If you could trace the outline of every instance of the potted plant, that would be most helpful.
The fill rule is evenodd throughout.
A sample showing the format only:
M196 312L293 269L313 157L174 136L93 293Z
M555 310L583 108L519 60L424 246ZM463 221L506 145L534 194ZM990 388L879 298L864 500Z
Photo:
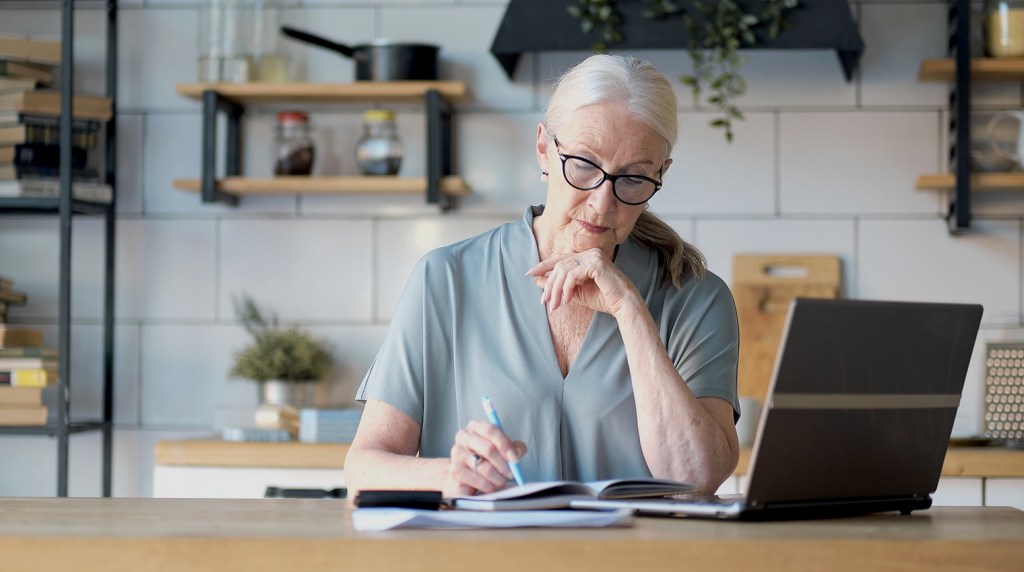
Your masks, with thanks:
M254 340L235 354L230 376L255 381L260 385L261 403L293 405L297 407L312 406L317 382L326 378L333 365L333 360L328 342L314 338L308 333L295 326L280 326L277 313L259 306L250 296L242 296L233 300L235 316Z
M800 0L752 0L745 2L734 0L693 0L688 13L683 3L675 0L643 0L648 6L643 15L650 20L662 20L681 15L689 36L688 54L693 64L693 73L679 77L682 83L691 89L695 103L699 104L706 88L709 92L704 102L720 114L709 123L713 127L722 129L728 142L733 140L732 120L743 120L744 116L736 101L746 92L746 82L741 73L744 57L739 54L741 46L757 44L755 29L763 27L768 38L775 38L782 30L792 25L785 19L787 11L798 8ZM578 4L567 7L569 13L580 21L583 34L599 31L601 39L591 47L596 51L607 51L611 44L622 43L625 39L619 30L623 20L615 0L578 0Z

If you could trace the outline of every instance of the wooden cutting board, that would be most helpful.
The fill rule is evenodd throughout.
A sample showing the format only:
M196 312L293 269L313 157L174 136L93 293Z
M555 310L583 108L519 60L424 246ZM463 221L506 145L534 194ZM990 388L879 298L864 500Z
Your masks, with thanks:
M732 288L737 307L740 329L739 374L739 396L757 398L764 403L790 301L796 297L825 298L838 298L841 284L841 263L837 255L752 254L736 254L733 260L733 281Z

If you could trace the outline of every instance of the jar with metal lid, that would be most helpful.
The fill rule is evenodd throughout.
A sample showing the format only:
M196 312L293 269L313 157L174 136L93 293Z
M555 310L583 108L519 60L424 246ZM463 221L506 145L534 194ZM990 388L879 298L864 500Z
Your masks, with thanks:
M309 175L312 171L313 162L315 157L315 148L311 137L308 116L305 112L295 111L283 111L277 114L277 123L274 142L274 155L275 161L274 174L279 176L296 175Z
M1016 57L1024 57L1024 0L986 0L985 15L986 52L988 56L997 58Z
M403 150L401 142L397 135L394 112L389 110L376 109L365 111L363 115L364 119L364 131L356 146L356 157L360 171L365 175L396 175L399 171L403 155Z

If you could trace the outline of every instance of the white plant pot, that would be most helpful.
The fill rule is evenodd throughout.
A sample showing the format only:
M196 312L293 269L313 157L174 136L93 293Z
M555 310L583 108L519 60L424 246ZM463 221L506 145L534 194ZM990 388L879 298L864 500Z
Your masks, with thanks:
M315 406L316 389L318 381L305 381L301 382L277 380L259 381L260 404L279 405L289 405L299 408Z

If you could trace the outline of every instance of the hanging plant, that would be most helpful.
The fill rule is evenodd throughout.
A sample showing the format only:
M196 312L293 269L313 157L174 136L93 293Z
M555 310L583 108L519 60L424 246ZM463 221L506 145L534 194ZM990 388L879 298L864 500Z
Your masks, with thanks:
M691 88L695 104L700 106L705 88L709 93L704 101L719 112L718 116L710 121L710 126L722 129L727 142L733 140L733 120L743 120L744 116L736 102L745 92L747 85L741 73L745 58L738 53L741 46L757 44L756 28L765 27L768 38L774 38L790 25L785 19L785 12L798 6L800 0L760 0L760 10L756 13L748 12L734 0L693 0L693 12L688 12L681 6L671 0L642 0L650 6L644 13L645 17L654 20L665 20L672 16L681 15L689 33L688 53L693 65L693 73L679 78L682 83ZM591 47L597 51L606 51L610 43L623 43L625 39L619 29L622 19L615 0L578 0L578 4L567 7L568 12L579 20L584 35L600 29L602 38Z

